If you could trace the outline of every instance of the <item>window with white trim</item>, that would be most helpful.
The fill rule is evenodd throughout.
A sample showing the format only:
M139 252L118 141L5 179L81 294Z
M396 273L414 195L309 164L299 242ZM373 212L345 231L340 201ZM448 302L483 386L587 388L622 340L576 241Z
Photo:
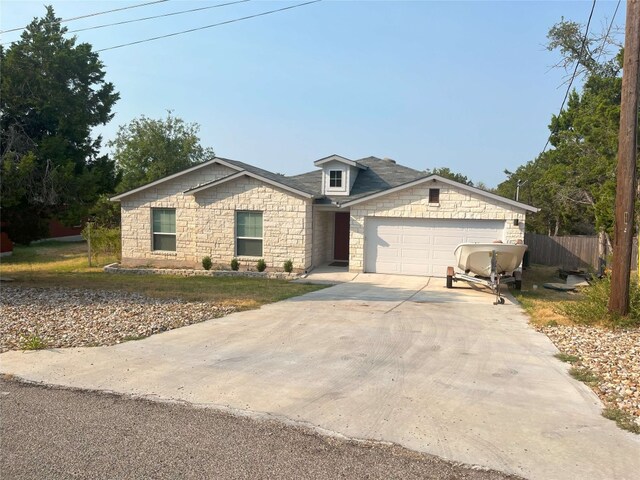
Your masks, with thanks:
M343 171L341 170L330 170L329 173L329 187L332 188L342 188L343 186Z
M152 217L153 251L176 251L176 209L158 208L152 208Z
M254 211L236 211L236 256L244 256L263 257L263 213Z

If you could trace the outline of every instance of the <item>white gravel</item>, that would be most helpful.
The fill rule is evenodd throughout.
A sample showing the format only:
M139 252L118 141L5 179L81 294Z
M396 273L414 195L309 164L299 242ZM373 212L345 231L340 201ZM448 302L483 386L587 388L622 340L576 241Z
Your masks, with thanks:
M539 327L552 341L561 352L579 357L579 361L573 364L578 368L587 368L598 376L599 380L594 390L607 406L618 408L635 417L637 423L640 424L640 328L610 330L602 328L586 326L564 326L560 325Z
M206 302L185 302L178 300L155 299L134 293L116 291L52 288L8 287L3 285L0 294L0 351L23 349L26 340L35 336L44 341L47 348L111 345L127 340L145 337L156 333L223 316L234 311L233 307L218 305Z

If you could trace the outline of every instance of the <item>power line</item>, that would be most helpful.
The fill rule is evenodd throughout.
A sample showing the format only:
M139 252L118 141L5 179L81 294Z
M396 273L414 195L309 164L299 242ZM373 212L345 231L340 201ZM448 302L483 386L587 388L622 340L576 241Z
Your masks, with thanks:
M97 29L114 26L149 20L154 19L178 15L216 8L252 1L250 0L238 0L231 2L209 6L180 11L164 14L129 20L107 24L73 30L72 30L67 33L74 33Z
M120 11L137 8L150 5L166 2L170 0L156 0L149 2L115 9L99 12L89 14L75 17L67 19L64 19L52 22L48 22L48 24L57 24L101 15ZM19 27L0 31L0 34L5 33L23 30L27 27Z
M288 10L316 3L317 3L323 0L313 0L310 1L290 6L268 11L263 12L256 14L238 18L217 23L182 31L132 42L95 50L96 53L120 48L153 41L160 39L167 38L206 29L237 22Z
M567 100L573 83L577 75L577 72L583 56L588 38L588 34L589 28L592 18L597 0L593 0L590 13L587 22L579 56L578 57L574 71L570 80L563 100L558 114L558 118L560 116L563 110L565 104ZM544 147L541 154L545 152L550 142L552 135L556 132L552 132L548 137Z
M608 39L614 22L621 2L621 0L618 0L617 4L605 35L602 42L602 46L600 50L596 59L596 63L598 62L604 50L606 43Z

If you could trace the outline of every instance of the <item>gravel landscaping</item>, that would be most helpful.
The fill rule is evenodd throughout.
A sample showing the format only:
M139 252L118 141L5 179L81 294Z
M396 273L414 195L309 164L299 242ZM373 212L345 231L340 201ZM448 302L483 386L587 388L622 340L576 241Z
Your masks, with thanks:
M33 349L36 344L49 348L111 345L148 336L160 332L223 316L235 311L235 307L218 305L207 302L185 302L177 300L156 299L133 293L118 291L54 288L13 287L3 285L0 300L0 352L23 349L30 343Z
M562 353L576 356L579 360L573 363L574 367L581 369L588 369L596 375L597 379L592 387L607 407L617 408L634 417L636 423L640 426L640 328L628 329L609 330L601 328L585 326L567 326L560 325L538 327L539 330L546 334Z

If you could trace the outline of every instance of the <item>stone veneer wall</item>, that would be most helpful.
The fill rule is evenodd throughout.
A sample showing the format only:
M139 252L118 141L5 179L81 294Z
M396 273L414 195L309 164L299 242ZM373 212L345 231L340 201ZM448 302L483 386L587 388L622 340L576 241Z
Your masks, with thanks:
M267 185L248 176L242 177L193 195L182 193L187 189L231 174L236 171L216 163L122 199L122 266L152 265L158 267L178 267L201 268L201 261L204 256L210 256L214 264L227 266L235 254L235 211L240 210L263 211L263 257L269 267L281 268L285 260L292 259L296 271L306 270L311 264L311 201ZM176 208L176 252L160 252L152 250L151 208ZM258 257L239 257L241 264L254 266Z
M195 195L199 207L195 213L193 231L199 255L210 255L214 263L228 264L235 254L235 211L263 211L263 256L268 266L281 268L284 262L291 259L296 270L305 270L311 265L312 245L311 246L312 201L275 188L250 177L243 177ZM259 257L237 257L241 264L253 266Z
M503 242L508 243L513 243L518 240L524 240L525 219L526 211L472 192L438 182L428 182L428 183L380 197L351 207L350 250L349 270L355 272L362 272L364 267L364 218L369 216L386 217L427 218L443 219L471 219L506 220ZM429 188L440 188L439 205L428 204L428 192ZM518 226L512 225L515 219L519 219Z

